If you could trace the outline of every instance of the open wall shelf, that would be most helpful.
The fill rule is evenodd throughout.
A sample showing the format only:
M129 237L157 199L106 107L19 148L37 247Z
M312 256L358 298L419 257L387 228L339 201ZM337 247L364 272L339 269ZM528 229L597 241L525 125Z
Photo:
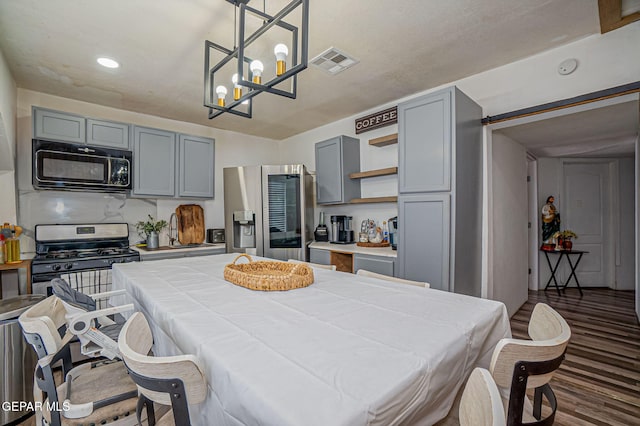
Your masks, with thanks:
M358 172L349 174L349 178L354 179L358 179L374 177L378 176L393 175L398 173L398 167L391 167L389 168L379 169L361 172Z
M369 140L369 145L380 147L398 143L398 134L396 133L394 134L372 139Z
M396 203L398 197L396 196L386 196L384 197L359 198L349 200L351 204L374 203Z

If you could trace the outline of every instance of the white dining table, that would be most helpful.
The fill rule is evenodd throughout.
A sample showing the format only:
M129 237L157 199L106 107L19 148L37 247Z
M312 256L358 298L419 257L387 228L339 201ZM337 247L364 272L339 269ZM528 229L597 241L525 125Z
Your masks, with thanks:
M250 290L224 281L223 268L235 259L235 253L209 256L120 264L113 266L113 289L126 289L127 296L113 303L132 302L149 320L154 337L154 352L157 356L192 354L199 358L208 382L209 393L204 403L190 406L192 423L203 425L260 425L295 426L433 424L447 415L460 388L475 366L488 367L493 349L500 339L511 336L509 320L505 306L499 302L323 269L314 268L314 283L302 289L268 292Z

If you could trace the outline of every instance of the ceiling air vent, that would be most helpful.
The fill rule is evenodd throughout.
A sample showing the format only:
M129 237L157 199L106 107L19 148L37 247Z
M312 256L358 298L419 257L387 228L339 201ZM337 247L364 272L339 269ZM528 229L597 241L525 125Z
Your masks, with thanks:
M321 69L332 75L334 75L358 63L360 61L353 57L333 47L332 47L310 60L311 65Z

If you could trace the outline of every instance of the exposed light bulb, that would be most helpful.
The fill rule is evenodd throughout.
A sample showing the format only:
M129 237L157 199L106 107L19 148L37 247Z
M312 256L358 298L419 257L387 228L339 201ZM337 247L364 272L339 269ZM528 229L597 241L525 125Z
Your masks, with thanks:
M276 75L279 76L286 72L286 61L288 53L288 49L285 44L279 43L274 48L274 53L276 57L277 64L276 71Z
M238 75L236 72L232 77L232 81L234 85L234 100L239 100L242 96L242 88L243 87L238 84Z
M264 66L262 62L258 60L255 60L250 63L250 69L253 75L253 83L257 84L261 84L261 79L262 73L264 70Z
M226 106L225 105L225 97L227 93L227 90L225 86L220 85L216 87L216 93L218 97L218 105L222 107Z

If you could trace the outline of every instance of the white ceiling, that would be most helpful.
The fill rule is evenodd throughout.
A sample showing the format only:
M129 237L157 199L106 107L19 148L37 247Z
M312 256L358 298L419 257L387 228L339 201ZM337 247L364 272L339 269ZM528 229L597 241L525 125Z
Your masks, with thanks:
M213 120L207 120L207 109L203 107L203 55L205 38L229 48L233 45L233 5L225 0L135 0L97 1L75 0L0 0L0 45L19 87L97 104L276 139L282 139L426 89L484 71L599 32L597 0L450 0L372 0L366 1L310 0L310 59L332 45L360 59L359 65L333 76L311 67L299 74L298 99L292 100L265 93L254 98L252 120L225 114ZM122 67L112 72L97 65L94 60L101 54L116 58ZM266 12L273 14L285 4L286 0L266 0ZM250 6L262 8L263 1L252 0Z
M635 143L638 133L640 118L640 106L636 94L633 100L574 113L518 125L496 131L503 134L521 144L531 153L537 157L557 157L578 156L582 157L625 156L633 155L635 151Z

